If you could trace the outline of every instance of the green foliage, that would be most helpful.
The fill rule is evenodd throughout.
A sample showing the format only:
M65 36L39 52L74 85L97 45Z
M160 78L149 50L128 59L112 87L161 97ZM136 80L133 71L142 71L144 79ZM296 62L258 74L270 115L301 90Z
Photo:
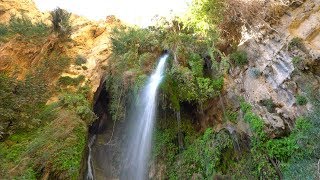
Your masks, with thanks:
M279 161L280 165L285 173L284 172L285 178L294 177L288 172L300 167L299 163L303 163L310 160L316 154L320 152L320 148L318 144L313 142L318 141L315 139L320 139L320 136L315 132L319 130L319 124L314 123L313 119L318 118L318 116L312 116L319 111L314 110L308 118L299 117L296 121L295 127L292 131L289 136L276 139L270 139L264 131L264 127L263 120L252 112L249 104L242 101L240 107L245 113L244 118L246 122L248 122L255 135L252 141L252 145L251 152L254 157L254 161L257 161L256 171L259 172L257 175L263 171L265 175L268 170L268 175L270 175L276 171L271 169L275 168L271 166L269 162L260 157L268 157L275 160ZM308 177L313 177L310 175L310 171L314 170L311 165L307 166L308 171L303 173ZM320 107L317 98L316 99L314 104L318 104L319 105L315 105L315 109ZM313 159L313 163L317 162L317 158Z
M140 29L136 27L122 27L120 28L114 29L111 40L112 42L112 47L113 53L117 55L121 55L125 54L129 52L137 52L141 54L145 52L151 52L155 50L159 44L157 34L147 29Z
M193 0L189 10L189 12L187 16L183 22L189 27L194 28L197 33L202 35L208 38L208 43L211 47L212 42L216 41L217 35L217 26L221 21L223 17L223 13L225 9L225 6L224 1L216 0Z
M237 51L231 54L230 55L230 59L232 63L238 66L243 66L247 64L248 63L248 59L247 54L245 51Z
M303 41L302 39L298 37L294 37L290 42L288 45L288 49L289 51L293 49L295 47L302 50L303 48L304 50L304 46Z
M87 59L84 57L80 55L77 55L76 60L75 58L75 63L76 65L81 66L83 64L87 63Z
M296 120L296 125L293 133L295 133L297 138L297 145L299 146L299 150L289 161L284 168L284 175L285 179L314 179L318 178L317 175L318 170L317 169L317 164L319 160L320 148L320 144L318 143L320 140L320 96L319 98L320 93L317 91L313 92L309 92L308 96L313 107L313 110L306 115L306 117L301 117Z
M273 113L275 112L276 105L271 98L269 99L264 99L260 101L260 103L261 105L266 107L268 111L268 112Z
M296 56L292 58L292 61L294 65L296 65L301 62L301 58L302 57Z
M25 80L17 80L4 74L0 74L0 119L2 120L0 124L1 128L0 129L7 129L8 133L12 133L18 129L27 129L32 128L38 124L38 120L34 118L40 113L46 102L48 98L47 85L42 81L41 77L30 76L32 75L27 76ZM10 121L11 125L8 124Z
M298 95L297 97L296 95L296 103L301 106L305 105L309 102L308 101L306 97L302 95Z
M9 31L7 25L3 24L0 24L0 42L4 40L4 38L8 35Z
M181 163L176 163L174 167L169 174L171 179L187 179L191 177L195 174L199 174L204 178L210 179L216 174L225 170L226 166L228 166L228 161L232 161L233 145L232 141L230 137L226 132L222 131L218 133L214 133L212 129L208 128L201 137L200 137L191 145L184 151L182 152L181 156L177 159Z
M195 80L197 80L198 89L197 95L199 96L198 98L200 102L204 102L205 100L213 97L217 95L222 90L223 84L223 78L215 79L217 80L212 80L208 78L203 78L199 77Z
M280 139L273 139L266 142L266 146L268 153L270 157L275 158L280 161L285 162L294 154L299 147L298 146L296 143L296 139L292 136L289 137Z
M227 119L225 120L228 120L234 123L237 123L237 119L239 114L237 111L233 111L229 109L226 111L226 117Z
M25 37L31 38L32 37L44 37L48 36L50 32L48 26L45 24L41 22L40 22L33 24L30 19L29 19L25 17L17 18L19 17L12 17L10 20L8 27L8 30L10 34L19 34Z
M188 62L190 66L194 76L201 77L203 76L203 68L204 64L203 63L203 59L199 56L201 55L195 54L191 54L190 57L189 62Z
M197 135L196 131L194 130L190 120L185 117L182 117L181 126L180 124L181 128L179 132L177 121L174 118L170 117L167 119L163 119L159 120L157 125L156 128L153 139L154 139L154 143L152 151L152 154L154 158L161 159L165 160L166 164L170 166L173 166L175 161L177 157L176 157L179 152L179 148L177 143L178 133L181 132L185 134L184 141L184 145L187 147L191 145L194 141L196 139Z
M58 77L70 64L70 58L66 56L58 54L55 52L49 56L44 59L37 72L36 72L38 76L44 76L49 77L46 79L49 79L53 77Z
M243 100L240 100L240 107L244 114L245 113L246 113L252 110L252 108L251 104L248 103Z
M256 135L259 140L260 141L264 141L267 137L266 133L264 131L264 121L258 116L252 112L251 111L247 111L244 116L244 120L248 123L249 123L250 127Z
M291 179L297 180L302 179L313 180L318 178L317 171L318 171L317 166L318 166L317 161L318 160L312 159L307 158L305 159L294 159L288 162L288 166L287 164L285 171L284 169L283 175L285 180L293 180Z
M36 40L39 38L47 37L50 33L49 27L45 24L41 22L32 23L32 21L28 18L24 16L20 17L12 17L9 22L9 24L0 24L0 41L3 41L12 36L18 34L25 38L29 39L30 40Z
M78 179L81 162L86 143L87 125L92 122L95 116L91 110L89 102L84 97L82 94L67 94L60 98L59 103L46 106L37 118L43 121L41 126L36 130L28 131L24 130L11 135L5 143L0 143L0 147L1 155L0 162L2 165L0 168L0 173L11 178L14 177L18 179L37 179L42 172L38 171L45 167L58 179L64 178L71 179ZM23 165L17 172L14 167L23 163ZM12 171L12 173L7 175L8 170Z
M79 170L81 167L81 162L83 154L86 144L86 128L83 126L78 125L80 126L74 129L73 129L75 137L69 137L67 147L65 147L61 148L59 152L56 154L60 155L54 159L53 164L53 168L57 169L57 171L66 171L69 177L73 179L78 179L79 175Z
M59 105L62 107L67 108L65 109L75 110L76 114L80 116L85 122L89 123L93 121L96 117L94 113L92 112L90 103L87 100L84 94L78 93L67 93L59 97Z
M75 86L79 85L79 83L85 80L85 76L84 75L80 75L75 78L73 78L69 76L61 76L58 81L60 85L66 86L71 85L71 86Z
M223 76L220 70L210 74L210 77L204 76L204 58L209 51L215 50L214 46L209 49L205 38L198 34L195 34L192 28L185 26L178 18L167 22L164 18L164 21L156 26L142 29L137 27L121 27L114 29L111 40L113 52L109 68L110 74L108 78L109 83L107 84L108 91L112 92L111 105L110 109L112 116L117 119L124 117L125 107L125 102L129 100L134 101L151 71L154 67L157 59L163 49L169 50L171 55L168 59L167 66L166 75L161 86L161 93L166 100L164 106L179 111L181 102L193 102L200 105L209 99L218 95L223 87ZM222 54L217 53L216 57L222 56Z
M58 7L59 8L57 8L50 12L51 16L52 27L54 32L58 33L59 35L63 37L67 37L71 34L72 28L70 24L70 20L71 13L69 13L65 10L62 9Z

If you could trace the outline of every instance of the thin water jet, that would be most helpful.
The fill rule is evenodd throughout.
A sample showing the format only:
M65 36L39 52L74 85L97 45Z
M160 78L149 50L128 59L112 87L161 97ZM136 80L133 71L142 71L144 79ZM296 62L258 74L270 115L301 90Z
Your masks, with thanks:
M87 162L88 170L86 178L88 180L93 180L94 178L93 172L93 168L91 153L92 149L91 148L95 140L96 136L97 135L93 135L93 136L89 138L88 147L88 157Z
M125 153L123 163L123 167L121 175L121 179L140 180L146 179L147 169L147 165L149 158L151 147L152 134L153 130L156 108L157 90L163 77L163 73L165 69L165 62L169 55L165 54L160 59L156 69L149 79L146 85L140 93L131 116L130 121L128 144L125 148L127 152Z

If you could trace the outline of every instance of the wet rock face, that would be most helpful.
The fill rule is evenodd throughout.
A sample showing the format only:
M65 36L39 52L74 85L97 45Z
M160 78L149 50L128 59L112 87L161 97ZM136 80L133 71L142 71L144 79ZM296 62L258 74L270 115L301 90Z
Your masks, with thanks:
M297 106L295 97L299 94L305 94L310 85L315 88L319 87L320 61L320 0L306 1L303 3L292 5L291 9L282 17L279 24L272 28L262 25L260 31L255 34L253 32L251 39L247 40L240 48L248 52L249 66L244 68L241 72L235 72L231 73L232 79L227 90L241 89L242 91L236 93L237 95L242 96L254 106L254 111L263 118L271 133L277 136L291 129L293 123L297 117L303 114L308 110L308 106ZM258 103L266 99L270 99L277 105L274 110L270 112L268 108Z
M106 82L102 81L95 94L94 101L94 111L98 118L89 128L89 138L95 137L91 147L92 169L93 174L94 178L98 180L103 179L116 179L119 177L121 150L122 139L123 139L125 133L123 132L124 128L124 124L120 122L114 122L111 117L109 113L109 104L110 98L109 94L106 89L105 83Z

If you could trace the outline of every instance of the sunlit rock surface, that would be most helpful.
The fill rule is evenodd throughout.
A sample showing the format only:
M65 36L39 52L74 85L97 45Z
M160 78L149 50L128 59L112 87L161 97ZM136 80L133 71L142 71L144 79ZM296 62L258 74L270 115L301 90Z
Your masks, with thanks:
M319 74L320 48L320 0L308 1L297 7L293 7L280 19L279 23L271 28L262 24L260 26L260 31L256 32L251 32L251 37L239 47L248 52L249 64L244 72L234 71L231 73L234 80L230 80L227 90L229 94L234 93L243 95L248 101L256 105L254 109L265 121L270 127L270 129L273 133L284 132L283 130L291 129L294 119L307 111L310 106L303 107L296 105L295 95L307 92L307 83L313 84L313 88L319 88ZM260 101L271 98L276 106L275 111L271 113L263 106L259 105ZM297 37L302 39L305 49L294 48L290 50L289 45L292 39ZM292 60L295 56L299 56L302 62L295 66ZM305 71L311 70L315 75L308 73L307 74L296 73L298 68ZM231 92L231 89L239 89L235 92ZM260 73L257 76L252 73ZM253 72L252 68L258 71Z

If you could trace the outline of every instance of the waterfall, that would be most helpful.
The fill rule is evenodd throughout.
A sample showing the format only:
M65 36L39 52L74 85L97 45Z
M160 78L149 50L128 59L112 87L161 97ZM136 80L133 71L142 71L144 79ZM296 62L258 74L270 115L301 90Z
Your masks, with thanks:
M163 76L163 72L165 68L165 63L168 56L167 54L160 58L159 62L156 69L151 76L147 82L146 86L142 90L139 95L138 100L134 106L130 121L131 121L129 129L129 137L125 155L123 162L123 167L121 175L121 179L140 180L146 179L146 175L148 167L147 165L149 158L151 147L152 133L154 124L156 105L157 90Z
M92 180L94 179L93 174L92 161L91 154L91 150L92 152L91 148L95 140L96 136L97 135L93 135L93 136L89 138L88 149L89 149L87 163L88 166L87 175L86 179L88 180Z

